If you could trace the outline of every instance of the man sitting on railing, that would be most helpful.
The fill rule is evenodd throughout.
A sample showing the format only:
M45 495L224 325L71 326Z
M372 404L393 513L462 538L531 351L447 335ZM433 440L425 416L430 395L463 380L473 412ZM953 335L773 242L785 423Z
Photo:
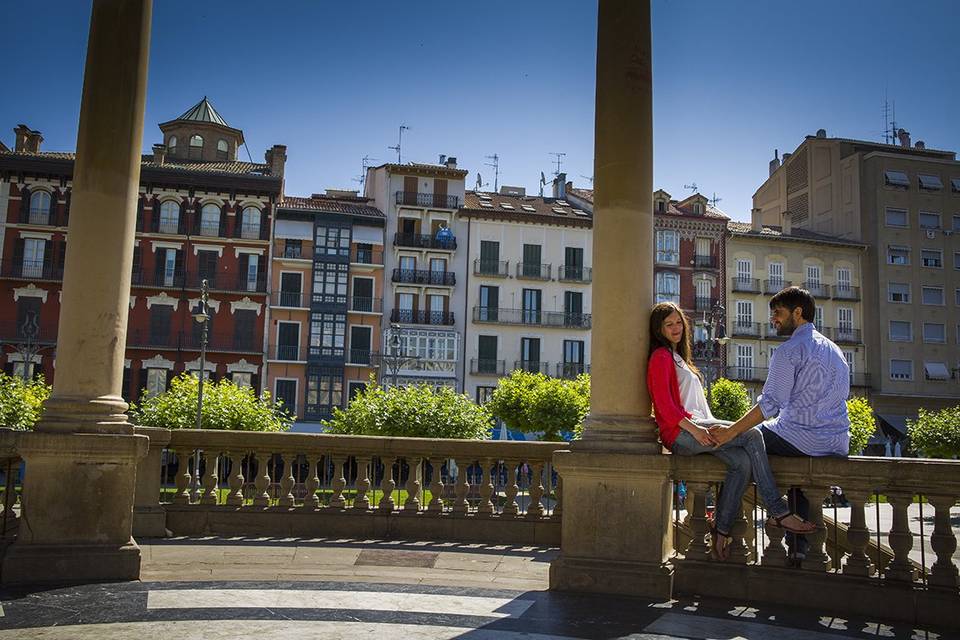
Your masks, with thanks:
M790 337L771 357L768 376L757 404L744 416L728 428L714 428L713 437L721 444L760 424L768 454L788 456L847 456L849 449L849 421L846 404L850 382L849 367L840 349L814 327L815 299L809 292L798 287L787 287L770 299L771 320L779 335ZM808 545L805 537L788 533L786 538L792 557L804 559ZM790 490L790 507L806 520L809 514L809 503L800 490Z

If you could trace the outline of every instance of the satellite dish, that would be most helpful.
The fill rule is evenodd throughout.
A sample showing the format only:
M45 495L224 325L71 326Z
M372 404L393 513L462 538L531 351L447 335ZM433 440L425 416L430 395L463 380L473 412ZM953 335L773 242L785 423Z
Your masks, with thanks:
M540 184L542 185L546 185L546 180L544 172L541 171Z
M476 178L476 189L477 191L481 190L482 186L482 180L481 175L478 171Z

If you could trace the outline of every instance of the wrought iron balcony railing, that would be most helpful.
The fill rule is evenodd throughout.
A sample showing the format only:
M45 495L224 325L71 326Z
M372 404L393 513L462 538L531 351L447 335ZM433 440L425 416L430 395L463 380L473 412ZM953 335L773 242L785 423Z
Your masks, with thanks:
M831 297L838 300L849 300L853 301L860 300L860 287L848 285L835 285L830 287Z
M381 361L379 353L374 352L369 349L350 349L347 353L347 365L378 367Z
M543 264L519 262L516 266L516 277L519 279L544 280L550 280L551 276L552 264Z
M592 280L592 268L575 265L561 265L558 270L558 280L566 282L571 282L590 283Z
M63 271L62 267L54 266L53 262L41 260L25 260L4 260L2 263L2 272L4 277L18 279L42 281L60 281L63 277Z
M792 282L781 279L768 279L764 281L764 294L775 294L784 288L792 286Z
M303 308L308 308L307 296L303 293L298 291L294 292L282 291L271 293L271 306L276 307Z
M704 311L711 311L716 303L718 299L711 297L703 297L697 296L695 299L695 308L697 312Z
M382 313L382 301L380 298L366 297L355 297L357 296L349 298L349 310L354 312L371 313Z
M802 287L808 291L816 298L825 298L829 296L827 285L817 282L803 282Z
M391 322L426 325L448 326L454 324L454 312L444 312L420 310L415 310L393 309L391 315Z
M760 323L735 320L731 324L731 331L733 336L745 336L760 337L761 334Z
M396 204L410 206L455 209L459 208L459 197L450 195L400 191L396 191Z
M301 241L292 243L288 243L286 239L276 239L273 245L273 257L277 259L295 259L312 260L313 256L313 244L308 241Z
M470 373L473 375L480 375L501 376L505 375L505 361L503 360L480 358L475 358L470 360Z
M272 360L290 362L305 362L307 359L307 348L300 345L287 345L281 344L277 345L271 344L268 350L268 358Z
M571 362L561 362L556 364L556 378L573 379L582 374L590 372L590 364Z
M514 366L514 370L521 370L533 373L541 373L549 375L549 363L544 361L536 360L516 360Z
M526 309L499 308L477 306L473 307L473 321L480 322L519 325L530 325L548 327L558 327L572 329L590 329L592 325L592 315L588 313L576 313L554 312Z
M847 327L833 328L835 327L821 327L817 329L823 334L835 342L850 344L860 344L862 341L861 334L861 330Z
M490 277L506 278L509 274L508 265L508 261L485 260L475 259L473 274Z
M767 377L768 369L761 367L745 366L736 365L732 366L728 366L726 370L726 377L731 380L750 382L760 382L765 381Z
M694 267L700 269L717 269L717 258L712 255L700 255L698 254L694 256Z
M456 282L455 273L447 271L442 271L394 268L392 275L392 282L397 283L427 284L437 286L454 286Z
M394 245L406 247L434 249L452 251L457 249L456 237L438 238L434 235L411 233L405 233L399 232L394 234Z
M352 248L350 256L350 262L354 264L373 265L383 265L383 251L379 249L370 249Z
M742 278L736 277L732 279L732 291L737 292L756 293L760 293L759 279L749 278Z

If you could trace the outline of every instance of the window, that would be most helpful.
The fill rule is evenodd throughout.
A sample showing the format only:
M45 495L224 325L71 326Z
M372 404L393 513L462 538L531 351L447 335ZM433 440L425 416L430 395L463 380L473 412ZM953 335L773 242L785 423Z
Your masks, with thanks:
M343 376L341 371L321 369L310 373L307 377L306 402L306 414L325 417L331 415L334 407L341 407L343 399Z
M585 372L585 364L584 341L574 340L564 340L563 345L563 360L559 374L562 378L573 378Z
M189 159L200 159L202 156L202 151L204 143L204 139L199 135L194 135L190 136L189 145Z
M693 207L693 213L696 215L701 215L702 213L702 205L699 203L695 203Z
M439 284L443 282L442 275L441 275L437 281L433 281L434 276L432 274L444 274L447 270L447 260L444 258L430 258L429 264L432 277L432 284Z
M523 322L530 324L540 324L541 320L542 298L542 291L538 289L522 289L522 298Z
M921 211L919 214L919 225L921 229L941 229L941 216L939 213L931 212L925 212Z
M888 285L888 302L901 303L910 303L911 299L911 295L910 284L906 283L900 283L890 282Z
M480 288L479 310L479 315L478 319L481 321L496 321L498 317L499 291L499 287L482 285Z
M842 352L847 364L849 372L851 375L851 382L855 371L855 355L853 351L844 350Z
M316 252L318 256L322 254L345 257L349 256L351 227L317 226L315 230L315 234Z
M30 196L29 213L29 224L47 225L50 221L51 195L45 191L36 191Z
M483 405L491 400L496 387L486 386L476 386L476 400L477 404Z
M214 204L207 204L202 206L199 233L204 236L218 236L220 232L220 207Z
M350 326L350 352L348 362L358 364L369 365L371 361L370 357L372 341L373 326L355 326Z
M564 273L560 275L565 279L578 280L583 280L583 272L584 260L583 256L584 250L578 247L565 247L565 256Z
M959 306L960 306L960 288L955 289L955 304Z
M280 288L279 297L277 301L278 306L289 307L302 307L302 280L303 274L298 272L281 272L280 277Z
M259 262L260 256L253 254L247 254L247 258L246 271L244 275L245 283L245 290L249 292L254 292L258 290L259 280Z
M806 265L806 278L805 285L811 290L815 289L819 290L821 283L821 268L817 265Z
M849 294L852 289L851 281L852 283L851 269L844 267L836 269L836 288L839 292Z
M158 230L159 233L172 234L177 234L179 229L179 223L180 207L177 202L168 200L161 203L160 208L160 216Z
M666 264L679 264L679 234L673 230L658 230L656 233L656 262Z
M153 305L150 311L150 345L158 347L169 346L171 329L171 320L173 308L167 305Z
M922 289L922 304L929 305L944 305L944 291L943 287L930 287L924 286Z
M946 334L945 325L940 323L931 323L923 322L923 341L926 343L946 343Z
M938 175L924 174L918 174L918 181L920 190L935 191L939 191L943 189L943 183Z
M500 271L499 266L499 242L495 241L480 240L480 252L479 273L483 274L498 275Z
M541 367L540 364L540 338L529 338L525 337L521 339L521 359L520 368L530 372L539 372Z
M750 285L753 277L752 272L752 261L748 259L741 259L736 260L736 280L743 285Z
M414 294L408 293L399 293L398 296L398 308L402 311L414 311Z
M300 324L295 322L278 321L277 326L277 343L275 356L277 360L292 361L296 361L300 359L299 354Z
M753 345L738 344L736 347L736 366L734 378L751 380L753 373L754 360Z
M666 202L663 200L657 200L657 212L661 213L665 212L666 208Z
M310 356L339 358L344 356L344 348L346 328L346 315L342 313L324 312L315 312L311 314Z
M900 188L908 188L910 185L909 179L906 172L898 170L888 170L884 172L885 182L886 186L890 186Z
M703 257L711 257L711 242L710 238L696 238L696 256Z
M888 246L887 257L887 263L893 265L910 265L910 250L908 247L896 246Z
M228 155L229 149L228 144L225 140L221 139L217 141L217 160L222 161L228 160Z
M711 296L712 288L712 284L710 280L702 279L695 280L695 294L697 310L704 311L710 311L712 302Z
M262 347L257 338L257 314L256 310L248 309L237 309L234 314L234 338L235 348L242 351L260 351Z
M853 309L849 308L838 308L837 312L838 314L838 331L841 333L848 334L852 333L853 327Z
M216 278L218 271L218 252L213 250L206 250L198 249L197 253L198 275L200 280L207 279L212 286L216 288Z
M447 296L439 295L428 295L428 308L430 315L430 324L442 324L444 318Z
M175 155L177 148L178 140L176 136L171 136L168 141L167 146L169 155Z
M404 330L400 336L400 353L421 358L451 363L457 360L458 337L456 333L449 332Z
M814 323L814 327L819 330L824 326L823 321L823 310L822 306L818 305L815 308Z
M503 372L498 372L497 362L498 336L478 335L478 355L476 371L481 374L497 374Z
M277 378L274 383L274 400L282 402L283 407L292 414L296 415L297 399L297 387L298 381L295 379L281 379Z
M943 264L942 259L942 251L938 250L923 249L921 252L922 267L937 268L942 268Z
M784 267L783 263L777 262L772 262L767 265L769 283L770 287L768 293L774 292L774 290L778 291L784 287Z
M348 403L352 401L356 396L364 391L367 387L367 383L362 381L349 381L348 384Z
M299 239L285 239L282 253L283 258L299 259L303 257L303 241Z
M950 373L945 363L933 361L935 362L924 362L924 369L926 380L950 380Z
M753 305L752 301L748 301L738 300L736 303L736 324L740 327L750 328L753 322Z
M908 210L900 209L887 208L886 211L885 221L887 226L908 228Z
M151 368L147 370L146 389L147 395L152 396L160 394L166 391L168 372L164 369Z
M954 255L954 269L956 269L960 270L960 252L955 252Z
M23 252L22 275L24 277L38 278L43 277L43 271L46 245L47 241L42 239L32 238L25 238L23 241L24 248Z
M960 193L960 178L951 178L951 183L952 191L955 193Z
M523 244L523 251L522 272L523 276L537 278L541 277L541 271L542 249L541 245L527 244Z
M680 297L680 286L679 275L672 272L661 271L656 273L656 302L673 302L679 305Z
M899 321L891 320L889 323L889 339L892 341L902 341L907 342L912 341L912 323L909 321Z
M239 387L252 387L252 374L248 372L235 372L231 374L231 380Z
M894 380L913 380L913 364L911 360L890 359L890 378Z
M349 266L347 264L327 263L320 262L314 264L314 274L313 297L314 302L320 303L346 304Z
M352 297L350 309L355 311L374 312L374 279L366 277L353 277Z
M243 208L241 220L241 238L246 239L259 239L260 235L261 219L261 213L259 209L252 207Z
M956 232L960 232L960 215L952 215L952 231Z

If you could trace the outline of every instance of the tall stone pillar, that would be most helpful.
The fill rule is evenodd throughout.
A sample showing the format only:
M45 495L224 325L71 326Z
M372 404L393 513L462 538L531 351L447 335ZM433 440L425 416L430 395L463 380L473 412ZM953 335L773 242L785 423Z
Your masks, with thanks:
M564 506L561 555L551 568L551 588L669 598L672 588L672 569L668 562L672 544L669 456L661 456L646 386L646 365L649 342L649 315L653 300L653 185L651 21L649 0L599 0L596 87L593 302L591 412L586 421L582 440L553 456L564 481Z
M23 489L23 516L17 540L4 559L2 578L5 583L137 579L140 568L140 552L131 535L137 460L147 452L148 437L135 435L126 417L121 391L140 170L152 0L93 0L81 106L57 350L57 376L37 433L22 434L17 450L27 463Z

